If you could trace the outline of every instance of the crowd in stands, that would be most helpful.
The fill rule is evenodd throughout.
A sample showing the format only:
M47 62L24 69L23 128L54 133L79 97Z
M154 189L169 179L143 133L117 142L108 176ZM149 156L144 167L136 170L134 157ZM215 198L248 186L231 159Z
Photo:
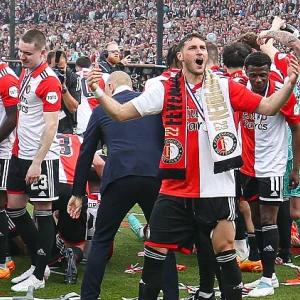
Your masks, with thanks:
M61 48L65 50L69 61L75 61L79 57L85 55L96 61L103 51L105 44L114 40L118 43L122 52L130 51L132 62L137 63L154 63L156 59L157 21L157 9L155 0L66 0L62 1L50 0L15 0L16 46L20 37L26 30L36 27L46 33L50 49L56 49ZM273 16L277 15L296 27L300 29L300 0L294 0L207 0L165 0L164 7L163 57L166 57L167 49L183 37L188 32L198 32L217 43L221 53L224 45L232 41L239 35L250 31L255 32L270 28ZM1 1L0 12L0 41L1 57L9 58L9 46L10 0Z

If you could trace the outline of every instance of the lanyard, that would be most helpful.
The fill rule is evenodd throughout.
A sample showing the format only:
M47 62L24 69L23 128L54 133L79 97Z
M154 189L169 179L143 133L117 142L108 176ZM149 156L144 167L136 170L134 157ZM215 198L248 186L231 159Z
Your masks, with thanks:
M185 78L185 82L187 89L187 90L196 106L198 111L200 115L204 122L205 120L204 111L202 101L199 100L202 98L195 96L195 94L192 90L189 84L186 80Z
M24 75L24 77L21 83L21 87L19 95L20 99L21 97L25 91L31 79L31 77L35 70L37 70L44 62L45 61L41 61L41 63L33 70L28 74L26 75ZM26 72L29 70L27 69L24 71Z

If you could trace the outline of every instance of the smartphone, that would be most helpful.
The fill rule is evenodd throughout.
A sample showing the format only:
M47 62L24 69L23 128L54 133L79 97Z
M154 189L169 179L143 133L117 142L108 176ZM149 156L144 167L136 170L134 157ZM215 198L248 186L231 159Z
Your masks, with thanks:
M124 53L124 57L128 57L126 56L130 55L130 50L125 50Z

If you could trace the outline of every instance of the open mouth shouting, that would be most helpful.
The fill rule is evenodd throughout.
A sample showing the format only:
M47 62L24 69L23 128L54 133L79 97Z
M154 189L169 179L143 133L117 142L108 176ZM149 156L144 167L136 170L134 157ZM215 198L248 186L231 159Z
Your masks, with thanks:
M196 62L197 65L202 66L203 62L203 57L197 57L195 62Z

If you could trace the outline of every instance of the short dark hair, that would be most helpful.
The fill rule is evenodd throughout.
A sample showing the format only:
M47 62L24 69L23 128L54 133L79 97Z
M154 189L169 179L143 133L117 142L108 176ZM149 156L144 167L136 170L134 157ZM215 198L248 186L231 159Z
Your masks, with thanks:
M92 64L92 62L90 58L86 56L81 56L83 57L79 57L76 61L75 65L80 68L90 68Z
M223 61L224 65L228 68L243 68L245 60L248 55L252 53L252 48L247 44L245 44L241 42L236 42L225 46L223 52Z
M205 38L201 35L198 33L192 33L185 35L180 41L178 44L177 48L177 52L181 51L184 46L186 42L192 40L193 38L197 38L205 42Z
M177 45L174 45L168 49L168 51L166 59L166 63L168 68L173 67L175 67L176 68L178 63L177 52Z
M208 59L214 63L214 64L218 64L219 63L219 59L218 55L219 55L218 51L218 47L215 43L208 40L206 40L206 46L208 54Z
M258 52L252 52L250 55L249 54L245 60L244 65L246 69L251 65L251 66L260 67L267 65L270 70L272 62L269 56L263 52L257 51Z
M235 41L236 42L241 42L248 45L252 48L258 51L260 51L260 46L257 42L257 39L258 35L252 32L248 32L238 37Z
M66 59L67 61L67 58L66 53L62 50L52 50L48 52L47 57L47 62L50 66L52 58L56 56L57 51L60 51L61 53L60 58L62 57Z
M31 29L27 31L22 35L21 39L24 43L31 44L33 43L36 49L42 49L46 47L46 38L43 32L37 29Z

